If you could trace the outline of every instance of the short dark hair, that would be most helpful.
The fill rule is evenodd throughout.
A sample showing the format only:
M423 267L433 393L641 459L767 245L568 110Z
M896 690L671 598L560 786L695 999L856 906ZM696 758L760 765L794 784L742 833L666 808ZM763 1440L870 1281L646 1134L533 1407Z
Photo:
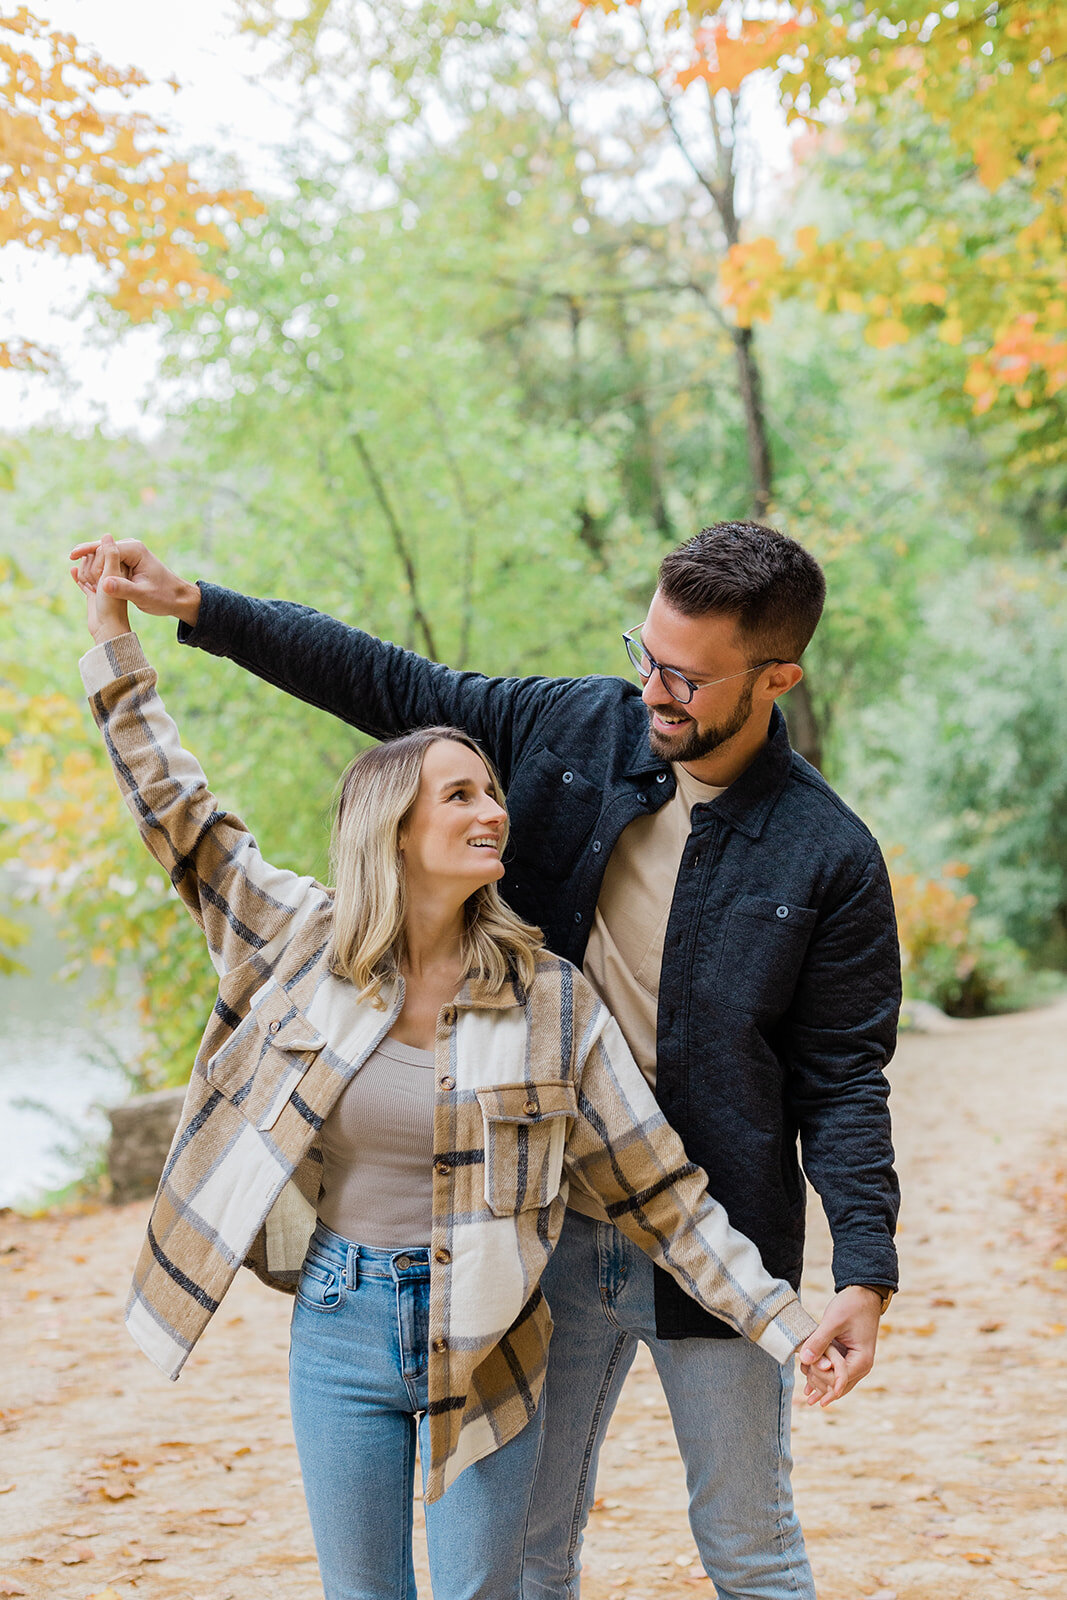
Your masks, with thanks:
M746 650L752 650L754 659L799 660L819 622L825 598L825 578L817 560L796 541L775 530L753 522L721 522L707 528L663 558L659 571L659 591L671 607L689 618L714 614L734 617Z

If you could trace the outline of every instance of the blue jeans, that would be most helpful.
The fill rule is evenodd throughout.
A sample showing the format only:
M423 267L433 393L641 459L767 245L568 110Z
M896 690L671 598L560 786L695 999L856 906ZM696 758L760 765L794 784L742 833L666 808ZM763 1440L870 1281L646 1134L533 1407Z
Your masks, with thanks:
M424 1472L429 1455L427 1409L427 1337L430 1269L426 1249L380 1250L351 1243L318 1224L300 1278L291 1331L290 1392L294 1431L326 1600L414 1600L416 1593L412 1557L412 1511L416 1429ZM485 1459L468 1467L439 1500L424 1509L434 1600L520 1600L525 1537L542 1430L539 1412L519 1435Z
M700 1338L670 1341L656 1338L652 1262L617 1229L569 1212L555 1253L542 1281L554 1321L545 1398L545 1434L527 1543L525 1600L575 1600L579 1593L580 1545L593 1498L598 1455L639 1339L649 1346L663 1387L687 1473L690 1524L699 1554L720 1600L816 1600L813 1582L791 1496L789 1432L793 1373L746 1340Z

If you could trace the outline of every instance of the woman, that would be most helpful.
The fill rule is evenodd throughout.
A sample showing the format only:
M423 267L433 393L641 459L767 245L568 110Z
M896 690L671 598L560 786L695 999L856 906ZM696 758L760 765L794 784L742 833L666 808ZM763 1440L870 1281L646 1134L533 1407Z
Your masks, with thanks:
M273 1286L295 1291L291 1353L292 1416L327 1600L391 1600L412 1595L411 1504L416 1431L423 1464L428 1545L436 1600L519 1596L523 1541L539 1442L538 1412L552 1322L538 1283L559 1234L570 1184L599 1195L618 1225L704 1305L784 1363L815 1326L788 1285L767 1275L753 1245L731 1227L660 1113L615 1024L578 972L542 949L540 935L506 908L496 890L508 822L498 781L474 743L456 729L426 729L360 755L343 777L332 851L336 889L267 865L241 822L220 810L155 694L155 677L106 582L121 572L115 543L106 537L104 578L87 606L95 647L82 661L83 678L122 790L146 840L205 933L220 985L135 1274L126 1320L135 1339L163 1371L175 1378L242 1261ZM837 1365L810 1378L825 1398L844 1386Z

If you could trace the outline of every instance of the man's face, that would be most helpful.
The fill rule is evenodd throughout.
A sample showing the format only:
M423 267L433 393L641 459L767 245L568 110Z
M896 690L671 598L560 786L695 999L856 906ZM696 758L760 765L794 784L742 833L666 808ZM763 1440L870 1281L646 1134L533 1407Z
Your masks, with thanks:
M688 705L671 698L657 670L648 680L641 695L650 716L649 743L654 754L670 761L693 762L709 755L741 731L753 714L753 687L759 676L755 673L744 675L751 663L737 640L734 619L714 614L698 618L686 617L669 606L657 589L640 633L645 648L656 661L677 669L692 682L728 678L696 692Z

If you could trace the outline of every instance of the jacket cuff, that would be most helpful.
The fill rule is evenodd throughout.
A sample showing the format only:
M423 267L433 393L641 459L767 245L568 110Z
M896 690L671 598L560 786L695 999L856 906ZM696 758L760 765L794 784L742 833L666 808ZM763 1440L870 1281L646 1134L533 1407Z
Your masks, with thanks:
M222 592L217 586L198 579L196 583L201 593L201 603L196 624L192 626L180 620L177 625L177 639L179 643L201 648L211 633L211 611L217 608L215 596Z
M86 694L92 696L116 680L148 668L149 664L136 634L131 632L94 646L78 662Z
M803 1307L794 1294L775 1314L754 1342L782 1365L788 1364L794 1353L816 1329L818 1324Z
M858 1249L843 1248L834 1252L833 1273L835 1292L852 1285L878 1286L896 1291L899 1286L897 1253L891 1242Z

